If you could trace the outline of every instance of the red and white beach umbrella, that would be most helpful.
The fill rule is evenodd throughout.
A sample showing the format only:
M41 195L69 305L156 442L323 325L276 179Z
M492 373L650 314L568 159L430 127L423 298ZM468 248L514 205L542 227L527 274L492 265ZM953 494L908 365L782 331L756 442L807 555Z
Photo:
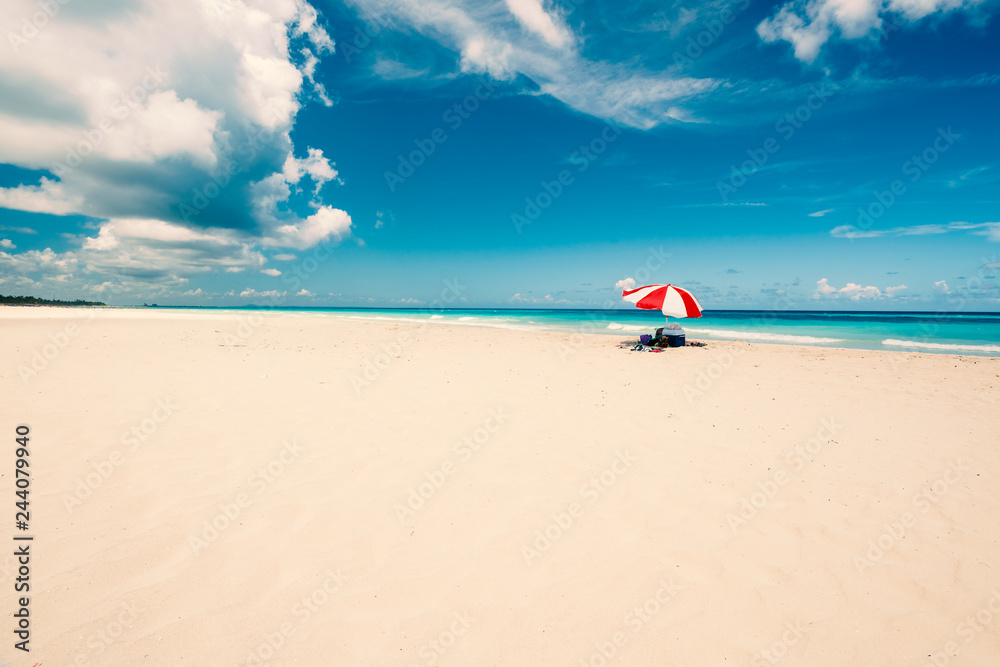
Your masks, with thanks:
M649 285L630 290L624 290L622 294L623 299L636 304L639 309L661 310L666 317L672 316L680 318L699 318L702 314L702 308L697 299L688 291L682 288L668 284L666 285Z

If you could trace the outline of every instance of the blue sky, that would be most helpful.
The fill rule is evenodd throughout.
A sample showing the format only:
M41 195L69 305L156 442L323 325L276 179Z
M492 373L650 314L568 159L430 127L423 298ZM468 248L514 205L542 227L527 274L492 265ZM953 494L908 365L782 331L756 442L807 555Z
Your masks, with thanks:
M102 300L111 304L425 306L457 283L466 307L600 307L616 301L622 284L669 282L690 288L707 308L1000 310L997 251L1000 247L1000 139L995 120L1000 94L998 2L957 0L818 0L782 2L616 3L593 0L316 0L186 0L169 6L140 0L119 0L94 7L15 0L0 9L6 41L0 51L0 293Z

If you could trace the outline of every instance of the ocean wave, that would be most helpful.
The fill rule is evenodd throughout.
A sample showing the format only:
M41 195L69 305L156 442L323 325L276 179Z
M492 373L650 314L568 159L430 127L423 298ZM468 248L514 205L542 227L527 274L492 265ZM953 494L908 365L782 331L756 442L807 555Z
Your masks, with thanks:
M521 331L537 331L541 328L537 325L521 324L512 322L511 318L496 318L467 316L454 319L448 319L441 315L435 314L428 318L424 318L400 316L341 314L335 314L323 313L324 316L356 321L401 322L440 326L456 326L505 329Z
M475 328L486 328L505 329L521 331L538 331L540 327L523 324L513 324L509 318L498 319L470 317L472 318L460 318L456 320L437 321L433 322L435 325L452 326L461 326ZM460 321L463 319L467 321Z
M634 332L652 330L648 325L628 325L615 322L609 322L606 329L617 330L629 332Z
M685 328L685 332L701 334L733 340L740 339L767 342L797 343L804 344L834 343L843 342L844 339L798 335L758 332L733 331L712 329L690 328Z
M933 343L907 340L887 339L882 341L882 345L901 347L943 350L983 352L1000 353L1000 346L996 345L945 344L943 343Z
M331 314L323 313L322 316L333 317L339 319L370 321L393 322L409 322L418 323L427 322L426 319L421 318L398 316L359 315L338 314Z

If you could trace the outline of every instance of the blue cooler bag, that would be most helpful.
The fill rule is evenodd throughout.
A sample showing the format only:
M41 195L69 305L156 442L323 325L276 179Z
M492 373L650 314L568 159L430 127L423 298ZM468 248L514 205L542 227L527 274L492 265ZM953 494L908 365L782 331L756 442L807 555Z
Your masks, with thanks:
M685 332L681 329L664 329L662 334L667 340L668 347L680 347L685 345Z

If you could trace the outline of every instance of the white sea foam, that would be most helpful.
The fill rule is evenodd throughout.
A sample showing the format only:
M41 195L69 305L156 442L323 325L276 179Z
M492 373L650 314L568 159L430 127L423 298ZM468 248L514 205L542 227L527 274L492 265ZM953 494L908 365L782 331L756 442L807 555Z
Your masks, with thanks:
M327 316L350 320L363 320L367 322L426 322L427 320L416 317L386 317L383 315L342 315L338 312Z
M901 347L938 350L967 351L987 353L1000 353L1000 346L996 345L942 344L907 340L887 339L882 341L882 345Z
M766 342L774 342L808 344L831 343L841 342L845 339L784 334L764 332L733 331L713 329L689 328L685 327L685 332L705 335L732 340L750 340Z
M615 322L608 322L607 329L631 332L645 331L648 330L653 331L648 325L628 325Z
M429 318L420 318L400 316L341 314L327 314L327 316L350 320L392 322L404 322L420 324L429 324L445 326L459 326L504 329L523 331L536 331L540 328L536 325L511 323L511 318L487 318L467 316L455 319L446 319L441 315L433 315Z

